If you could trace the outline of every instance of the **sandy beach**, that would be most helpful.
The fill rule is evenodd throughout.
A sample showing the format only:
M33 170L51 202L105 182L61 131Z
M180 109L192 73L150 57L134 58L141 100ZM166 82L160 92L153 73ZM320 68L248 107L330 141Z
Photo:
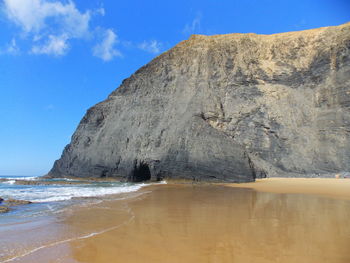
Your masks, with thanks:
M270 179L251 184L228 187L213 185L168 184L145 187L132 197L104 201L94 206L85 207L72 211L63 222L67 231L77 233L75 238L51 245L19 258L12 262L61 262L68 263L79 262L94 263L127 262L229 262L246 263L255 262L264 263L281 262L285 263L306 262L345 263L350 262L349 246L350 242L350 228L348 222L350 215L350 204L347 193L343 192L342 180L328 179L324 180L312 179L305 180L283 179ZM318 196L318 194L327 195L331 194L332 198ZM318 187L311 185L313 180ZM329 187L338 194L331 192Z
M268 178L264 179L258 179L253 183L229 184L224 185L233 187L254 189L258 191L276 193L303 194L319 195L339 199L350 199L350 179L319 178Z

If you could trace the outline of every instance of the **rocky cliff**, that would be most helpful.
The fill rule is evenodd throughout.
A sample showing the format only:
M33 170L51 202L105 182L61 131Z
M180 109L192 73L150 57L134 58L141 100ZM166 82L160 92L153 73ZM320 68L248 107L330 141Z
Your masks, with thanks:
M91 177L118 177L133 181L154 180L165 178L187 178L195 180L232 181L253 181L256 177L273 176L322 176L350 170L350 23L339 26L271 35L243 34L233 34L209 36L195 35L154 59L127 79L104 101L90 108L79 124L70 144L66 146L60 159L56 161L48 176L57 177L68 176Z

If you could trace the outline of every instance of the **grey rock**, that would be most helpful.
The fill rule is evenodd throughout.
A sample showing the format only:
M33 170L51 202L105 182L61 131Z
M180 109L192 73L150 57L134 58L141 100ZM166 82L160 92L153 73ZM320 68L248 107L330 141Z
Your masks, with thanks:
M339 26L271 35L243 34L232 34L211 36L195 35L154 59L127 79L104 101L89 109L73 135L70 144L66 146L60 159L56 161L48 176L55 177L75 176L80 177L116 177L130 181L157 180L165 178L183 178L202 180L244 182L253 181L256 177L277 176L328 176L335 173L350 171L350 23Z

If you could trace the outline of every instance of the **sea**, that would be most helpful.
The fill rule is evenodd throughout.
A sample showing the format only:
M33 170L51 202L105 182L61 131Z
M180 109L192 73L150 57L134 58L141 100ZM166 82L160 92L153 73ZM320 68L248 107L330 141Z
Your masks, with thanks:
M74 184L63 184L57 179L48 179L54 184L46 185L16 185L15 179L35 180L39 177L1 176L9 180L0 184L0 196L5 199L10 198L32 201L34 203L15 207L11 211L0 215L0 263L62 263L101 262L97 259L108 259L102 262L163 262L174 259L174 253L185 262L319 262L346 263L350 262L349 250L350 238L349 220L350 216L350 201L311 194L282 194L256 191L252 189L226 187L215 185L170 185L159 187L150 187L145 183L98 182L89 184L83 181L73 180Z
M78 234L72 232L72 237L66 235L59 238L60 234L61 221L65 219L62 216L74 208L81 206L96 204L110 198L116 199L123 194L122 198L130 197L139 190L149 184L143 183L133 183L109 181L103 182L101 181L92 183L71 179L44 179L53 183L46 185L37 185L33 184L25 185L17 185L15 180L24 180L31 181L38 180L39 176L15 176L1 175L0 179L8 179L5 181L0 180L0 197L4 199L13 199L31 201L32 204L11 207L11 211L6 213L0 213L0 263L11 262L30 252L42 247L69 239ZM62 184L63 181L72 181L73 184ZM68 233L61 228L62 232Z
M57 184L43 185L19 185L15 184L15 180L24 180L33 181L38 179L38 176L11 176L1 175L0 179L9 179L8 181L0 182L0 197L6 200L10 198L14 199L30 201L33 202L33 205L27 206L15 207L11 213L2 214L0 218L1 222L23 218L34 217L54 213L65 207L81 201L82 199L105 196L136 191L147 184L141 183L137 184L133 183L115 182L107 182L85 183L87 182L71 179L47 179L43 181L50 181L57 182ZM59 184L63 181L71 181L75 184Z

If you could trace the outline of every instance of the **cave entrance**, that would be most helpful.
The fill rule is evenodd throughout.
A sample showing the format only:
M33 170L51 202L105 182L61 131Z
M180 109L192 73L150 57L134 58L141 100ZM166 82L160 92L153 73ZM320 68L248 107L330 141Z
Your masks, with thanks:
M139 167L135 167L133 175L133 180L134 182L138 182L147 181L151 179L151 173L148 164L144 163L140 163Z

